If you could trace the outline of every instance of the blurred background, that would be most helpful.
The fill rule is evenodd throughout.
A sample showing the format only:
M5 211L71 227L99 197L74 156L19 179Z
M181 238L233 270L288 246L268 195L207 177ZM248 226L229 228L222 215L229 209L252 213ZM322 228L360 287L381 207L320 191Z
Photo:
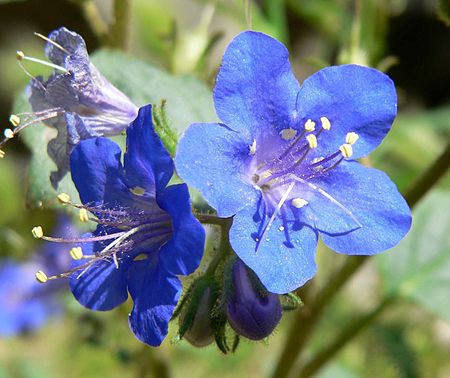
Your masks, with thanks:
M371 157L370 164L387 172L402 192L406 191L443 150L450 137L450 53L449 4L446 0L256 0L252 2L239 0L129 0L129 21L121 46L131 55L163 69L173 75L191 75L212 89L223 51L233 36L249 27L269 34L286 44L290 51L293 68L299 82L324 66L351 62L375 67L389 74L397 86L399 102L399 114L387 139ZM38 223L48 230L60 223L58 211L26 208L27 167L30 157L29 149L19 138L6 146L7 157L0 159L0 282L0 296L4 298L23 287L24 297L0 301L0 377L210 377L257 377L270 376L287 337L287 331L296 313L286 313L281 324L267 342L254 343L242 341L236 353L224 356L214 345L197 350L185 341L175 342L176 322L161 348L153 349L141 345L130 332L126 321L130 303L108 313L89 312L76 303L64 287L54 291L51 301L44 300L42 308L24 309L26 315L34 320L8 329L6 312L18 309L34 289L24 283L45 254L46 246L33 239L29 230ZM450 244L447 229L436 235L438 225L450 225L449 218L442 209L450 210L450 178L447 174L437 185L438 199L431 198L417 210L424 219L413 233L414 240L399 246L398 256L415 253L416 262L424 255L439 256L435 268L442 270L434 281L423 272L423 281L408 280L415 284L412 289L404 283L396 284L392 278L402 270L393 250L389 258L374 259L358 273L330 305L310 346L311 351L320 348L322 339L336 332L342 323L374 307L388 293L394 293L400 299L347 345L318 375L325 377L450 377ZM16 63L16 50L23 50L30 56L44 58L42 40L32 34L38 32L45 35L62 25L83 35L91 54L104 47L111 48L109 28L115 23L113 0L0 0L0 120L6 129L16 95L22 93L29 79ZM322 251L318 251L319 270L315 284L320 285L342 260L342 256ZM37 65L26 65L34 75L51 73L49 68ZM18 264L20 271L14 277L5 273L6 264ZM416 264L415 277L422 277L422 265ZM438 218L432 211L436 207L442 210Z

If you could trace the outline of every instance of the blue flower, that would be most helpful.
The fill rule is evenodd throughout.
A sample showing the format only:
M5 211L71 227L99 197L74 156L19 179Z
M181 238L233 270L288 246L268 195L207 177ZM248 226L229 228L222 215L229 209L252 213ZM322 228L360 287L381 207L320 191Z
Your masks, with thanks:
M248 31L237 36L226 50L213 94L217 113L223 123L190 125L180 141L175 161L178 174L189 184L198 189L220 217L234 217L230 233L230 243L243 262L252 269L270 292L287 293L301 286L315 275L316 269L314 256L319 233L324 243L338 253L372 255L393 247L405 236L411 225L410 210L392 182L383 172L363 166L351 158L364 157L379 145L389 130L396 114L396 95L394 85L388 76L374 69L353 65L334 66L319 71L299 85L292 73L287 50L282 44L265 34Z
M120 147L106 138L89 139L78 144L72 152L70 161L72 177L84 205L96 218L99 225L93 234L82 240L84 258L75 261L70 279L71 290L80 303L93 310L110 310L124 302L130 293L134 303L129 319L130 327L140 341L153 346L159 345L167 334L169 321L179 298L182 285L177 275L188 275L198 267L203 251L205 234L203 228L192 213L187 186L183 184L167 186L173 172L173 162L153 129L152 120L152 109L150 105L140 109L138 117L127 130L127 149L122 167Z
M282 310L280 301L277 295L272 293L264 292L264 290L256 279L251 279L249 272L241 260L237 259L232 268L232 279L233 289L231 294L227 301L227 318L232 328L240 335L252 340L261 340L270 335L278 324L282 316Z
M52 183L55 187L68 169L68 158L74 146L82 140L99 136L108 136L120 134L136 118L138 109L131 100L109 82L90 61L83 38L76 33L63 27L52 32L48 37L45 53L55 67L54 73L46 80L41 77L32 79L27 89L29 101L34 112L34 121L38 120L43 121L59 130L56 138L49 142L48 153L57 165L58 171L53 173L51 179Z
M62 244L46 244L44 248L31 256L30 260L26 262L18 262L11 259L4 260L0 264L0 337L10 337L21 333L34 331L43 326L50 317L61 313L62 309L59 301L58 294L67 287L66 282L59 280L51 282L44 286L38 283L34 277L37 270L43 269L50 274L55 274L70 267L70 257ZM73 234L74 230L67 218L60 218L58 228L63 236L70 238Z

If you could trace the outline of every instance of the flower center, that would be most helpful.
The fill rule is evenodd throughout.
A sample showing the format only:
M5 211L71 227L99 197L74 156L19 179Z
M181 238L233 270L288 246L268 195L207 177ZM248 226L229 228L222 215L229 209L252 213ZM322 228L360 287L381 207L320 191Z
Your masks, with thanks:
M324 157L310 157L311 151L317 149L320 144L321 133L328 132L331 128L331 121L323 115L317 122L309 118L304 124L303 130L299 131L291 128L283 129L279 134L281 140L266 141L262 144L272 150L269 155L264 147L259 151L256 139L249 148L249 155L253 156L251 168L251 182L253 186L262 192L265 207L263 221L265 223L255 240L257 243L256 250L264 239L270 228L277 217L285 218L287 209L294 212L308 205L312 195L319 195L324 197L334 205L338 207L360 227L361 225L349 210L324 190L312 183L312 179L335 168L346 158L350 158L353 153L353 146L359 138L355 132L349 132L346 136L345 143L340 146L338 150ZM283 226L283 231L288 228Z
M86 262L69 271L48 277L40 270L36 275L36 279L40 282L71 276L74 272L79 272L77 278L81 277L93 264L101 260L112 261L119 270L120 260L141 259L142 256L167 242L172 236L172 223L170 215L155 205L154 209L138 210L131 208L109 208L105 206L91 206L72 204L67 194L62 193L57 198L64 204L69 204L80 209L80 220L92 220L104 228L100 232L98 228L95 236L68 239L45 236L40 225L32 229L33 237L53 242L73 244L100 243L102 249L96 250L93 255L84 255L81 246L73 247L69 252L71 257L75 260L85 259ZM139 189L134 188L129 191L138 196L143 196ZM87 212L92 213L94 217L88 217Z

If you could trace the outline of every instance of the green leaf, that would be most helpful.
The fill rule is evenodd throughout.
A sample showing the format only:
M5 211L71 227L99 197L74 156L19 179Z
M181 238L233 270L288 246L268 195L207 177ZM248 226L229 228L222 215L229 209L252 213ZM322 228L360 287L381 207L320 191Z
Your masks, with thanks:
M185 76L175 77L158 68L119 52L107 51L100 51L92 56L92 61L107 79L131 98L136 105L140 106L150 103L160 106L162 99L166 101L166 110L168 121L178 136L192 123L199 122L213 122L217 120L215 112L210 89L196 78ZM58 193L65 192L69 194L74 201L78 201L78 195L68 173L61 182L57 192L52 187L49 180L50 172L55 170L56 166L47 154L47 143L57 135L54 129L40 125L26 128L21 134L24 142L30 149L32 154L28 177L27 203L28 207L40 207L53 208L59 205L56 197ZM26 101L25 94L21 94L16 100L14 108L14 113L29 112L30 108ZM113 139L123 144L123 137L117 137Z
M429 194L418 206L413 214L413 226L406 238L396 247L390 251L378 256L377 259L384 282L387 295L402 296L417 301L433 312L450 322L450 305L448 289L450 285L450 192L436 191Z

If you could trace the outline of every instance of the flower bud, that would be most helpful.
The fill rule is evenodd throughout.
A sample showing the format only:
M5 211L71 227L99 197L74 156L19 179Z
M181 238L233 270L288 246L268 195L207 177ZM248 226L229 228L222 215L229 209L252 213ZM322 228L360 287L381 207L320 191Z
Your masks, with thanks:
M214 341L214 336L211 321L211 311L213 303L213 295L211 287L206 287L197 305L189 328L184 334L183 338L189 342L192 345L196 347L204 347L210 344ZM186 313L181 313L180 322L184 322L186 317Z
M251 340L260 340L270 335L280 321L282 314L281 304L278 295L267 292L257 280L256 276L250 274L245 265L241 260L237 259L232 268L232 280L233 290L227 301L227 315L229 323L235 332Z

